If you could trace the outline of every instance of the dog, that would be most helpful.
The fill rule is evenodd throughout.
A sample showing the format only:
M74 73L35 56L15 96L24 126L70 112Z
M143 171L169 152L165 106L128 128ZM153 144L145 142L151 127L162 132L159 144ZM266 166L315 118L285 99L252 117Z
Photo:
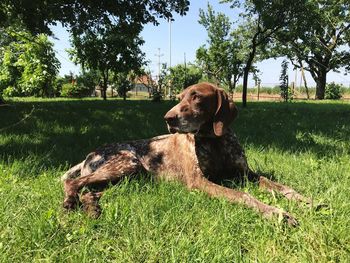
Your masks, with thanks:
M231 202L245 205L259 212L265 217L269 218L282 215L284 220L294 226L298 224L293 216L279 208L265 204L247 193L242 192L220 185L221 180L243 178L259 182L259 186L271 192L275 191L287 198L311 204L310 200L301 195L291 188L258 175L249 168L245 154L236 136L229 127L237 116L237 107L228 97L224 90L209 83L199 83L186 88L178 97L180 102L167 112L164 117L170 134L159 136L146 140L139 140L112 144L99 148L87 155L86 159L72 168L63 175L65 198L62 206L68 210L75 209L80 203L90 216L97 217L101 214L101 209L98 202L104 188L119 181L124 177L139 174L144 171L149 172L158 179L175 180L181 182L189 189L197 189L205 192L211 197L223 197Z

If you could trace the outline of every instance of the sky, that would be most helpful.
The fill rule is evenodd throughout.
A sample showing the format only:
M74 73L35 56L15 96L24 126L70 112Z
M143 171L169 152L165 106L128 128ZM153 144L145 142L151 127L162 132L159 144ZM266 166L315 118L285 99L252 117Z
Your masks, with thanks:
M176 14L174 16L175 21L171 22L171 66L184 62L185 58L187 63L195 61L195 53L197 49L207 41L207 34L205 28L198 23L199 13L199 9L207 9L207 1L197 0L191 0L190 9L186 16L182 17ZM145 42L141 49L146 55L146 60L150 61L148 67L154 76L158 74L158 65L159 59L158 55L160 54L160 62L170 64L170 29L168 21L163 20L159 20L160 26L154 26L150 24L145 25L141 35ZM70 48L69 36L66 30L60 26L52 27L55 39L52 39L57 56L61 63L60 75L68 74L70 71L76 74L80 72L80 68L70 61L66 49ZM257 67L261 72L260 76L262 86L271 86L278 85L281 68L282 57L277 59L270 59L257 63ZM228 4L220 4L218 0L210 0L209 2L215 11L224 13L229 16L232 20L236 19L238 15L238 11L230 8ZM329 72L327 76L327 82L333 81L337 83L341 83L350 88L350 75L347 76L342 73ZM296 81L298 87L301 82L301 73L293 71L291 65L289 68L289 77L290 81ZM309 86L314 86L315 83L309 73L306 72L307 81ZM249 87L254 86L254 82L250 78Z

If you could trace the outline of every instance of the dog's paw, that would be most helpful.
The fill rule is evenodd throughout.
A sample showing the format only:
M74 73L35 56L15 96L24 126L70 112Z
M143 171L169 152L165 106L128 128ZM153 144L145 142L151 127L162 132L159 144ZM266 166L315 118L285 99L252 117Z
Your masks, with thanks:
M286 223L290 226L295 227L297 227L299 224L296 218L294 217L290 214L286 212L282 212L279 216L281 222Z
M99 201L100 197L101 197L101 193L94 193L90 192L81 196L81 200L83 208L83 210L87 213L89 217L96 219L100 216L102 211L98 201Z
M78 196L69 196L65 198L63 204L63 208L68 211L69 211L73 210L77 208L79 204L79 201Z
M286 223L290 226L295 227L299 225L299 224L296 218L290 214L281 209L274 207L269 207L263 214L264 217L269 218L277 218L280 223Z
M90 217L94 219L95 219L99 218L102 212L101 208L99 204L84 204L83 202L83 209L87 214Z

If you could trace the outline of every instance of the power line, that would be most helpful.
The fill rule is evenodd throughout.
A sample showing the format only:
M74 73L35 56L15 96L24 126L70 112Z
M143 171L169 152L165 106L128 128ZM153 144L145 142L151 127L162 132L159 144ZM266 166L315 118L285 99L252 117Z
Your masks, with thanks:
M66 58L59 53L59 51L55 50L54 50L56 54L62 58L66 61L73 64L75 63L71 61Z

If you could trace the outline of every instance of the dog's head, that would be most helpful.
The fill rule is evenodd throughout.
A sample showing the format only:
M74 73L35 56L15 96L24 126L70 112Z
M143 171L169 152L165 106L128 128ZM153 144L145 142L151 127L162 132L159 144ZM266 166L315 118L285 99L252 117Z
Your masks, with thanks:
M182 93L178 95L180 102L165 114L164 118L167 124L170 133L190 133L201 134L202 136L215 134L215 136L222 136L226 131L228 127L238 114L237 108L233 102L229 100L225 91L209 83L199 83L186 88Z

